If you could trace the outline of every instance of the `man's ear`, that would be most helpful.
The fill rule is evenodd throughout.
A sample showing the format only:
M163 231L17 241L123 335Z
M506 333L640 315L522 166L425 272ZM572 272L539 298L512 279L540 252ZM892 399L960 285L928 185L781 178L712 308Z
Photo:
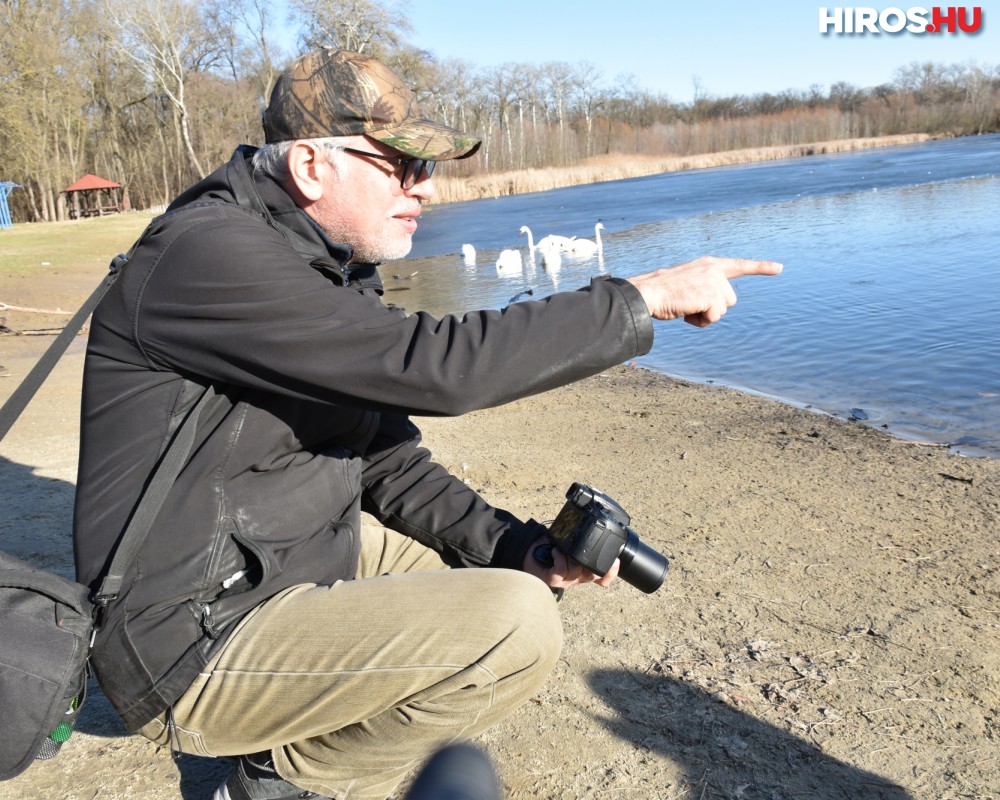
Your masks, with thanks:
M289 180L295 190L307 204L315 202L321 198L323 191L321 176L323 170L331 168L322 151L313 142L306 140L295 140L288 151Z

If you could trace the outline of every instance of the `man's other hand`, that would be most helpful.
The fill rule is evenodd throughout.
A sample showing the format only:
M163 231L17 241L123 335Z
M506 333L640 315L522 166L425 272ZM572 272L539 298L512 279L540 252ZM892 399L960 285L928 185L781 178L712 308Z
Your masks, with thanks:
M586 583L596 583L601 586L607 586L617 577L620 565L617 558L605 575L600 576L569 558L551 543L552 541L547 534L541 536L533 542L526 555L522 570L536 576L553 589L564 589ZM552 561L550 566L543 563L536 558L534 550L544 546L547 557Z

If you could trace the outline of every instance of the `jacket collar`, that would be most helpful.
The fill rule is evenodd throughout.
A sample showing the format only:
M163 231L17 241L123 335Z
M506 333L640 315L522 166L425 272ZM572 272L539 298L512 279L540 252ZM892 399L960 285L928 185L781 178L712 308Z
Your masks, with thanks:
M277 182L270 178L253 172L250 161L257 148L247 145L239 145L235 150L229 162L176 198L168 210L173 210L195 201L216 200L232 203L260 214L268 224L283 235L294 249L307 260L310 265L338 284L355 288L366 293L383 294L383 287L375 264L348 264L353 252L349 246L332 241L313 219L298 207Z

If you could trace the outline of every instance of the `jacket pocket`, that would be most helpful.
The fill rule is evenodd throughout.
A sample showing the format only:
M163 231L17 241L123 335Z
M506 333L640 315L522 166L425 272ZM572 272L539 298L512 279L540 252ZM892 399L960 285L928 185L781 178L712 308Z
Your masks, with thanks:
M279 592L292 586L306 583L332 585L335 581L353 578L356 569L358 545L353 524L329 521L311 534L302 537L288 548L269 540L255 540L236 529L232 538L245 556L245 567L222 579L214 596L190 601L189 610L197 619L206 636L215 639L223 635L250 610Z

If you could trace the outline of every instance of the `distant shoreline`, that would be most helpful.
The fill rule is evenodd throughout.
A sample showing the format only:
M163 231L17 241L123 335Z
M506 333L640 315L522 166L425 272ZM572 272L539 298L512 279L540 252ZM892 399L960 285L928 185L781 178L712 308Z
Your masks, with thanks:
M446 175L435 175L436 198L433 203L441 204L522 194L572 186L638 177L663 173L843 152L923 142L937 138L925 133L876 137L858 138L766 147L751 148L681 156L661 156L613 154L595 157L574 166L543 169L531 169L453 178Z
M553 189L647 176L656 174L854 151L924 142L943 137L922 133L875 137L842 139L799 144L739 149L686 155L647 155L614 153L595 157L571 166L487 173L466 177L451 177L442 170L434 173L435 197L430 206L546 191ZM165 205L135 212L157 214L165 211Z

